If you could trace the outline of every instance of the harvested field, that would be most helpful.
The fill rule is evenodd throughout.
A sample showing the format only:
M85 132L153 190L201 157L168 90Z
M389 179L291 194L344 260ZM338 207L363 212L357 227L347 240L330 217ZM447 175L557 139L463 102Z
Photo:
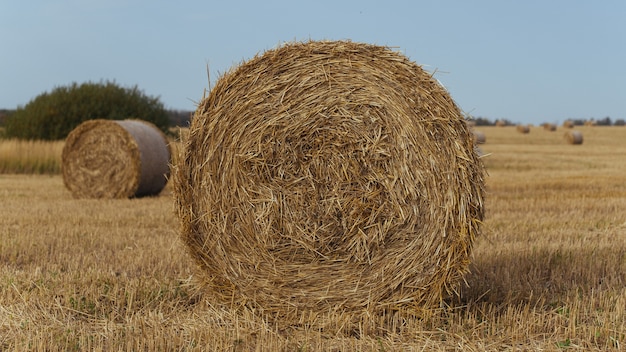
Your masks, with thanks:
M348 317L337 313L307 317L282 331L243 308L217 304L204 291L192 261L178 237L179 225L174 213L171 186L166 186L159 196L134 199L74 199L64 187L61 176L0 175L0 350L63 351L101 350L330 351L455 351L543 350L548 351L621 351L626 347L626 176L626 130L622 127L577 127L585 136L584 144L574 147L564 143L562 133L518 133L514 127L481 127L490 142L481 146L487 169L484 232L475 242L471 271L457 294L446 298L442 306L431 310L420 319L402 320L385 326L377 316L363 317L361 329L349 330L342 324ZM324 330L309 328L315 319L330 322Z

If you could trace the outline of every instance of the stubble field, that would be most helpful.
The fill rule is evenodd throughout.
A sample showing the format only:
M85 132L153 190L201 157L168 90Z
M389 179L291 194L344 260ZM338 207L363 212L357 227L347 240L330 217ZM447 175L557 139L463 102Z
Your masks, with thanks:
M378 317L362 322L361 329L342 325L344 317L320 316L312 318L327 321L323 330L304 324L285 328L272 325L248 311L215 305L197 280L200 274L179 240L170 185L158 197L124 200L76 200L64 187L61 175L28 175L0 174L0 350L191 351L197 350L234 351L435 351L578 350L585 351L626 350L626 127L577 127L584 135L584 144L575 146L564 143L562 127L553 133L534 126L528 135L516 132L514 127L479 127L488 140L481 147L488 172L485 222L482 236L475 242L473 264L456 296L446 298L443 305L416 318L396 320L393 326L378 325Z

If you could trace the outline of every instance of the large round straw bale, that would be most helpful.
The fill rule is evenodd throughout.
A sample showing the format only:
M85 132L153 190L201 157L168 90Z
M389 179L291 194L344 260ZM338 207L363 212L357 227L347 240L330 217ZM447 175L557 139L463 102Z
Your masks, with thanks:
M576 130L568 130L564 135L566 141L570 144L578 145L583 143L583 136L581 132Z
M62 153L62 167L64 184L76 198L123 198L138 197L158 194L166 185L169 174L170 150L166 137L156 126L146 121L138 120L125 120L119 121L96 119L81 123L67 137Z
M530 127L527 125L523 125L519 124L516 126L516 130L521 133L526 134L530 132Z
M472 135L454 101L434 78L400 53L385 47L344 41L289 43L250 59L223 75L195 112L182 155L174 173L174 189L183 241L201 269L215 299L226 304L252 304L256 311L281 319L301 311L366 311L436 304L455 286L468 267L472 245L483 217L484 168L475 151Z

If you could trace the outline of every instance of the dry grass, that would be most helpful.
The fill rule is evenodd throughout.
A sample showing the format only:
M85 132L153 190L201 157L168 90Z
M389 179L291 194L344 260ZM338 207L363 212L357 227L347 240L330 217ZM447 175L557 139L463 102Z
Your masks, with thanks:
M63 141L52 142L42 141L32 141L12 139L4 139L0 138L0 173L5 174L9 173L14 174L58 174L61 170L61 154L64 143Z
M242 309L238 310L212 303L197 284L193 261L187 256L179 239L170 188L166 187L159 197L115 200L77 200L64 188L61 176L0 175L0 350L66 351L92 350L339 351L457 351L541 350L546 351L617 351L626 349L626 189L624 185L626 170L624 128L602 127L579 127L585 136L585 145L568 146L560 134L542 133L519 134L514 127L481 127L491 140L482 147L488 172L484 235L476 240L471 272L458 296L447 298L445 305L420 318L396 322L394 326L377 325L375 316L364 320L363 329L347 330L341 326L342 318L337 316L335 326L322 331L309 328L305 323L281 330Z

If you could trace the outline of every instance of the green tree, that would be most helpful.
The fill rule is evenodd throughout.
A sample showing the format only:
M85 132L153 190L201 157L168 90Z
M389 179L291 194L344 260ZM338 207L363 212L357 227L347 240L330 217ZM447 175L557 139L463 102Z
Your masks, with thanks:
M113 82L88 83L79 84L73 83L69 86L57 87L49 93L44 93L38 96L23 107L19 107L7 120L5 133L7 137L30 139L56 140L65 138L76 126L85 121L93 119L107 119L111 120L138 119L148 121L154 124L160 129L167 133L170 125L168 113L158 98L147 96L136 87L129 88L121 87Z

